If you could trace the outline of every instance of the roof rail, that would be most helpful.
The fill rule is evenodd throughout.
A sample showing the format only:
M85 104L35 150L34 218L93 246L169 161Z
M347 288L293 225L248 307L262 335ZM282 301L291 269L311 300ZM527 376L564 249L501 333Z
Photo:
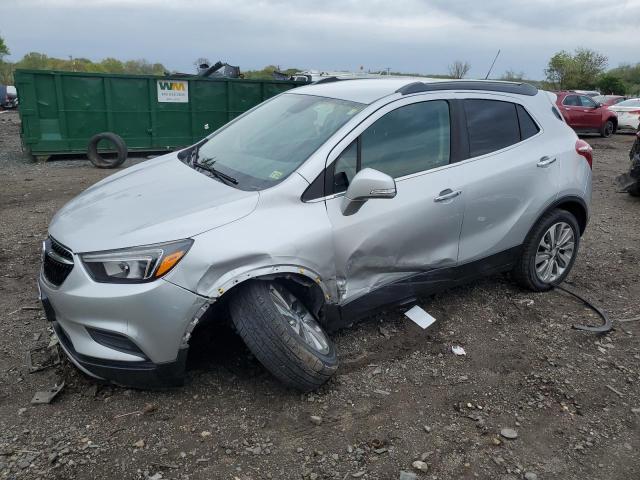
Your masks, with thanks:
M518 94L530 96L535 96L538 91L537 87L527 83L500 82L494 81L447 81L443 82L415 82L405 85L395 92L404 95L422 92L449 90L479 90Z

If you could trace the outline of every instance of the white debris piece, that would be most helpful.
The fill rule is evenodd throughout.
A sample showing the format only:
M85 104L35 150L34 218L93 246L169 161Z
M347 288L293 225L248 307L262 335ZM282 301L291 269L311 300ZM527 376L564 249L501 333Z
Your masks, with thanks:
M425 329L434 323L436 319L430 315L424 310L420 306L415 305L405 313L405 315L423 329Z
M451 349L452 353L457 356L461 356L466 355L466 352L464 348L460 346L452 346Z

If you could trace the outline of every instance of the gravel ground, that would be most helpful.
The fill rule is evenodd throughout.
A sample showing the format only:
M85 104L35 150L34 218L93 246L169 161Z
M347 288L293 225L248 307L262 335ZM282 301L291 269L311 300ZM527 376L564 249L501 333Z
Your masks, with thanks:
M355 327L334 336L342 363L335 378L315 394L301 395L281 387L249 354L234 334L224 327L213 330L194 347L185 387L161 392L138 391L97 384L67 363L30 374L25 361L28 350L48 344L51 332L38 305L36 282L39 266L40 244L53 213L80 191L112 172L93 168L86 160L60 160L37 165L20 153L19 120L15 113L0 113L0 264L4 267L0 279L0 474L1 478L208 479L397 479L403 470L427 479L636 479L640 470L640 321L617 323L614 332L602 337L570 329L573 323L598 321L582 304L559 292L533 294L515 287L506 276L498 276L421 300L419 304L438 319L426 332L404 318L401 309L381 311ZM626 168L632 135L617 135L610 139L586 138L594 147L594 211L568 284L607 310L614 319L638 317L640 290L640 200L615 192L612 179ZM30 405L33 394L65 379L65 388L50 405ZM467 356L452 355L451 345L463 345Z

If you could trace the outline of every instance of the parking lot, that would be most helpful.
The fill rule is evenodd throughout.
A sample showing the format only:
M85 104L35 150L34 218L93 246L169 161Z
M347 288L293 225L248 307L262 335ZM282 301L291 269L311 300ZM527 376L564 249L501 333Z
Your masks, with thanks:
M352 328L334 335L341 363L338 374L317 392L304 396L284 388L261 367L231 330L223 326L201 333L192 348L187 382L183 388L165 391L138 391L97 384L66 362L29 374L27 352L49 343L51 333L38 302L36 282L42 242L52 215L76 194L114 171L96 169L85 159L65 159L36 164L20 152L18 113L0 113L0 260L4 268L0 280L0 316L3 326L0 341L0 477L10 478L290 479L397 479L403 469L429 479L633 479L640 469L640 267L640 199L616 191L613 178L626 169L633 135L615 135L609 139L584 137L594 148L593 213L567 286L601 306L614 319L633 320L615 323L615 330L604 337L571 329L572 323L599 323L599 319L579 302L558 291L533 295L513 285L507 276L497 276L424 299L418 303L438 320L424 332L403 316L404 308L381 311ZM50 405L30 405L33 394L64 380L65 387ZM452 345L465 347L465 357L451 354ZM516 439L500 435L504 428L516 430ZM416 459L426 462L426 472L411 466Z

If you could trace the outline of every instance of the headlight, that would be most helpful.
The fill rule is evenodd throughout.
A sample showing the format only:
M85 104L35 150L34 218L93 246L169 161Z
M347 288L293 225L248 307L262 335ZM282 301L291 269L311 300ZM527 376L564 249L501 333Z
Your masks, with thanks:
M178 241L132 248L80 254L81 259L88 272L95 281L105 283L141 283L151 281L161 277L170 271L185 255L193 243L192 239L187 239Z

